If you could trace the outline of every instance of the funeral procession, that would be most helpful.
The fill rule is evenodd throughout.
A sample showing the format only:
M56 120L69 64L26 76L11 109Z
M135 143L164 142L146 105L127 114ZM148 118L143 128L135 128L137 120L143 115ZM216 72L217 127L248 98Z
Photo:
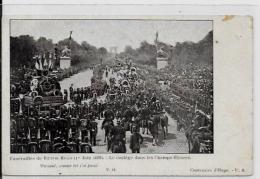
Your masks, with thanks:
M44 20L11 20L10 49L10 153L144 153L149 154L214 153L213 86L213 30L211 21L173 21L97 20Z

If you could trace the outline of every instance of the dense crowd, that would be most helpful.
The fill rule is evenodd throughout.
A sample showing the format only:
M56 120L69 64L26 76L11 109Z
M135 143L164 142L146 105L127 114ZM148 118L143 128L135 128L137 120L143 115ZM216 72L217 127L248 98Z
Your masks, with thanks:
M53 77L54 80L59 81L60 81L73 75L78 73L83 70L87 68L93 69L93 66L85 65L81 65L79 66L74 66L67 69L58 69L60 68L55 69L51 69L37 70L36 68L32 67L30 68L25 66L18 68L11 68L10 74L11 84L11 96L14 97L18 97L20 93L21 94L25 94L30 91L31 82L32 78L36 76L40 76L45 75L43 76Z
M58 110L50 106L44 111L38 110L36 106L31 106L23 109L23 113L14 112L11 116L11 152L41 152L45 153L54 152L88 152L92 151L91 146L96 145L96 136L98 131L97 124L97 120L103 119L102 126L106 131L106 139L110 141L108 145L112 152L119 152L115 149L116 143L121 143L125 146L125 133L128 130L132 132L130 147L134 152L140 152L140 144L142 140L142 136L138 132L141 126L145 127L150 119L150 115L162 110L162 107L156 97L152 90L145 90L144 86L141 81L137 79L137 75L128 70L120 75L119 81L113 78L109 78L109 86L105 81L101 82L96 79L92 79L92 86L74 89L72 84L69 90L69 96L65 90L64 95L68 103L59 107ZM103 96L106 94L106 98L102 101L97 98ZM125 147L120 152L126 152ZM108 127L112 128L107 131ZM98 82L102 84L97 85ZM89 102L86 100L92 100ZM150 99L151 94L153 94ZM141 121L143 119L146 121Z
M201 80L201 83L194 83L192 90L198 89L205 90L212 90L206 81L211 77L207 70L203 69L193 69L177 71L171 73L163 72L159 72L141 67L135 68L130 65L111 65L110 67L98 66L94 69L94 75L91 81L91 86L87 86L74 89L73 84L59 95L63 95L64 104L58 107L48 106L43 110L35 106L22 107L22 111L11 112L11 152L16 153L38 153L36 152L49 153L53 152L60 153L73 153L78 152L89 153L94 152L92 146L97 145L96 137L98 133L98 121L102 120L101 129L105 129L105 134L104 139L107 143L107 149L115 153L119 152L122 153L126 152L126 130L132 133L129 146L132 152L140 152L140 145L143 139L140 130L144 133L145 129L149 130L154 139L152 144L156 145L156 135L158 135L158 125L163 119L157 116L163 116L165 109L177 122L179 131L182 125L186 131L193 124L198 127L206 127L207 131L213 132L213 122L212 117L207 118L200 113L194 113L199 106L200 100L195 103L194 99L189 101L185 100L186 94L183 93L185 87L190 88L189 83L184 81L192 78L198 81ZM30 83L27 83L27 87L21 88L25 91L17 90L11 91L11 97L17 97L20 93L27 94L30 90ZM60 91L59 83L57 77L51 77L49 83L54 84L53 89ZM159 80L157 76L155 76L159 73L160 78L164 80L164 84L169 87L166 90L157 85ZM113 77L108 78L108 72L117 74ZM180 86L179 92L171 85ZM39 95L43 95L40 89L36 89ZM198 153L200 150L195 148L193 152ZM30 81L29 76L23 80ZM102 79L104 74L107 80ZM189 100L193 96L188 96Z
M207 66L198 65L192 64L188 64L181 67L173 66L165 68L159 71L146 66L141 67L146 70L141 71L143 78L149 81L153 79L149 84L152 88L157 89L157 95L168 99L168 103L165 105L169 106L172 100L179 101L175 104L182 103L186 106L191 106L196 107L200 109L209 115L213 112L213 71ZM163 85L165 88L163 89L156 86L160 81L163 81ZM178 98L175 97L178 96Z

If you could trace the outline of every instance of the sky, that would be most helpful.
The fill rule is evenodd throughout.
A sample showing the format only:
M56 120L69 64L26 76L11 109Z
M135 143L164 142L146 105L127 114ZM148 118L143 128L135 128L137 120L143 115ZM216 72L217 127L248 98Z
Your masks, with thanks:
M36 40L40 37L45 37L48 39L52 39L54 43L69 37L69 32L73 30L72 38L79 43L85 41L92 45L96 46L97 48L102 47L109 49L113 46L118 47L118 52L123 51L126 45L130 45L134 48L138 48L142 41L146 41L149 43L154 43L156 31L159 33L159 41L170 44L174 46L176 42L182 42L187 41L198 42L206 36L208 32L212 30L212 21L185 21L163 20L11 20L11 36L28 35L33 36Z

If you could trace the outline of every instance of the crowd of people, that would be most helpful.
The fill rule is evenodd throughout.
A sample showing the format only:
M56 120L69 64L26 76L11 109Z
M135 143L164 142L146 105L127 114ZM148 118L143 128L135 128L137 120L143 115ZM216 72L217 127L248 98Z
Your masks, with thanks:
M30 84L33 77L45 75L46 76L55 76L56 80L60 81L73 75L78 73L83 70L87 68L93 69L93 66L85 65L81 65L79 66L74 66L67 69L62 69L58 68L56 69L49 69L37 70L34 66L30 67L22 66L24 67L11 68L10 74L11 84L11 93L12 97L18 97L20 93L21 94L25 94L30 91Z
M203 68L198 68L191 64L189 68L170 72L166 70L165 72L147 69L143 67L133 67L132 64L122 64L120 65L114 64L109 66L99 65L94 70L94 75L91 81L91 86L86 86L79 88L74 88L72 83L69 89L65 89L62 93L58 94L63 96L64 104L57 106L49 105L43 110L33 105L25 107L23 106L21 111L12 111L11 116L11 152L14 153L79 153L90 153L94 152L92 147L97 145L97 135L100 130L105 130L104 139L107 146L107 151L111 151L114 153L125 153L127 149L126 145L126 132L131 131L129 147L133 153L140 153L140 146L143 140L141 133L149 130L153 138L153 145L156 145L156 135L158 135L158 125L162 120L161 116L165 116L166 110L177 122L179 131L182 125L186 131L195 123L199 127L206 127L208 131L213 132L212 126L213 124L212 113L208 113L212 109L212 105L209 109L203 107L204 102L185 92L187 88L190 92L199 91L197 95L211 95L213 89L211 82L212 73ZM11 98L20 96L19 94L27 94L31 91L30 82L32 79L28 72L24 76L24 81L20 87L15 86L11 92ZM54 84L53 89L60 91L59 81L55 76L50 78L50 84ZM201 119L201 114L195 113L197 108L205 110L204 116L211 114L211 117ZM164 85L168 86L167 91L158 85L158 81L164 79ZM35 89L39 95L44 95L40 89ZM102 120L101 129L98 128L99 120ZM114 74L109 78L108 73ZM207 101L213 99L212 95ZM194 152L199 153L198 149Z
M108 150L115 152L126 152L126 142L125 135L126 131L131 131L130 147L133 152L140 152L140 145L143 139L139 133L141 125L143 127L147 126L150 119L150 115L162 111L162 107L151 89L147 90L137 75L128 68L123 74L118 74L120 81L114 78L109 78L109 84L102 80L102 85L96 83L101 83L97 78L92 80L92 86L74 89L72 84L69 90L69 94L65 90L63 95L66 99L67 103L58 107L47 106L44 111L38 110L37 106L33 106L23 107L22 113L17 111L11 114L11 152L18 153L24 153L39 152L46 153L55 152L59 153L80 152L94 152L91 147L97 145L96 138L98 131L98 120L103 120L102 127L105 131L105 140L107 140ZM97 99L101 96L107 96L104 100ZM114 70L107 67L105 71L107 77L108 70ZM123 148L118 146L124 146Z
M205 112L210 115L213 111L213 72L211 68L204 65L204 66L196 64L188 64L181 66L183 67L171 66L167 67L162 70L157 70L147 67L148 66L142 67L146 70L141 71L143 77L148 80L153 79L150 86L157 89L158 95L168 99L169 103L171 98L176 100L176 96L180 97L178 101L180 103L184 103L188 106L196 106ZM166 90L162 90L162 88L155 88L158 81L163 81Z
M206 141L207 145L207 152L212 153L213 151L213 73L212 69L207 66L198 65L192 64L187 64L181 67L169 66L161 70L157 70L148 66L140 66L141 69L140 72L143 79L146 79L147 83L146 83L149 88L155 89L156 96L157 96L165 107L165 109L173 118L177 120L177 130L183 130L188 133L191 131L195 134L199 136L201 141ZM195 151L190 149L190 151L197 153L201 151L198 146ZM198 131L203 128L208 130L204 131ZM189 140L192 138L186 136ZM204 145L202 142L200 146Z

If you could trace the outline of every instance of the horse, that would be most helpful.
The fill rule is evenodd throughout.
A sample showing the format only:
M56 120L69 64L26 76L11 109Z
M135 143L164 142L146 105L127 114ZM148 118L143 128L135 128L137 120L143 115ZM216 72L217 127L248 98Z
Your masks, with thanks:
M139 111L141 115L140 118L141 118L140 125L141 129L142 127L142 131L143 135L145 133L145 129L146 129L146 133L147 135L149 130L148 127L148 121L150 114L150 112L148 108L144 108Z
M167 139L168 135L168 116L165 114L161 116L160 119L160 124L162 128L164 137L164 139Z
M158 115L154 115L154 116L149 119L151 120L148 120L148 128L150 132L151 133L153 138L153 142L152 145L157 145L158 141L159 128L160 120L160 116Z
M126 153L126 147L124 143L122 142L124 141L113 141L111 145L111 149L112 153Z
M148 120L146 119L142 119L140 123L140 127L142 128L142 134L144 134L145 132L145 128L146 130L146 134L148 134L149 129L148 126Z
M105 135L104 142L106 142L113 127L114 126L112 121L105 121L103 125L102 124L101 129L104 129L105 131Z
M189 151L189 153L200 153L203 146L201 146L201 143L205 142L205 140L213 141L213 137L212 132L207 129L203 127L197 128L193 126L191 126L185 133L185 135L187 139Z
M189 153L200 153L201 149L201 148L200 144L203 139L213 140L213 135L211 131L205 126L206 122L205 124L206 119L205 116L201 115L202 114L197 114L197 115L190 123L185 129L185 135L187 139L188 145Z

